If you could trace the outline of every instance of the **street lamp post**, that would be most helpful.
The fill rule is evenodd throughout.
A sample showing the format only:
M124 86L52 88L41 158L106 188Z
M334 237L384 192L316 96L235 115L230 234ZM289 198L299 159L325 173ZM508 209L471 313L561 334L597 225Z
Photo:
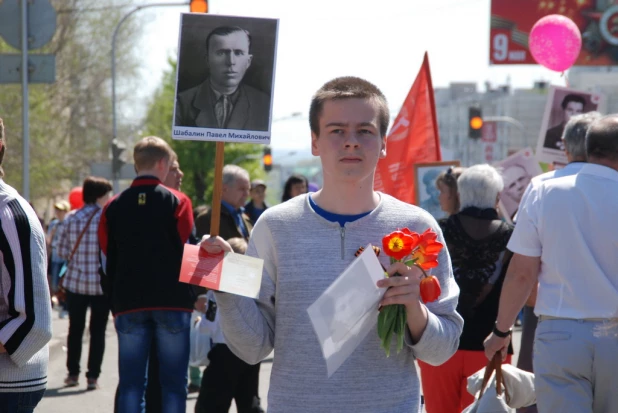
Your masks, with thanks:
M526 139L527 131L525 125L520 121L512 117L508 116L488 116L483 118L484 121L488 122L492 121L506 123L517 128L520 132L524 143ZM499 139L500 149L502 156L504 156L508 149L507 142L503 139Z
M518 128L524 137L526 136L526 129L523 123L520 121L514 118L507 116L486 116L488 117L483 117L483 121L487 122L489 121L500 122L504 122L512 125Z
M112 36L111 59L112 111L112 116L113 136L110 145L117 139L117 125L116 102L116 42L119 30L122 24L132 15L138 11L146 8L159 7L166 7L187 6L191 4L188 1L183 3L151 3L138 6L123 16L116 26ZM112 168L112 173L114 189L114 192L118 193L118 174L113 167L114 162L110 162L110 168Z

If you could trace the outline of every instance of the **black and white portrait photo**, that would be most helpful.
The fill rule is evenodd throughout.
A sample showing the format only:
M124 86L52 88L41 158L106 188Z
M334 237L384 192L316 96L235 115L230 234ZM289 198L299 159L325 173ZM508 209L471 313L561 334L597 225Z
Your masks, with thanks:
M560 87L552 86L549 91L541 131L537 145L537 151L536 156L539 161L549 163L566 163L566 158L562 136L566 124L572 116L593 111L598 111L603 99L599 94Z
M270 136L271 112L274 83L278 20L274 19L239 17L192 13L181 14L175 109L172 135L176 139L217 140L223 141L268 143Z
M504 184L504 188L500 194L501 209L504 216L511 220L517 211L519 204L528 185L533 178L543 172L540 165L535 157L531 148L525 148L515 153L503 160L494 164L500 172L502 176Z

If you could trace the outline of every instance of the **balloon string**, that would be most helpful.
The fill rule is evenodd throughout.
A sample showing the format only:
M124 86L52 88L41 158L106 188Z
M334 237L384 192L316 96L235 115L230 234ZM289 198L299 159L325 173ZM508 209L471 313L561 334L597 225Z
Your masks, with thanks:
M568 77L568 72L564 71L561 73L561 77L563 77L565 81L565 84L567 88L570 87Z

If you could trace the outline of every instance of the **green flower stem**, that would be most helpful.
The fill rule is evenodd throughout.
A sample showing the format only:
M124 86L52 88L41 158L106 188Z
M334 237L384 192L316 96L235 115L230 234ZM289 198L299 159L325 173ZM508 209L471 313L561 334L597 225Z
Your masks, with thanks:
M412 264L421 270L423 274L423 278L427 278L429 277L425 270L419 265L415 262L416 263Z

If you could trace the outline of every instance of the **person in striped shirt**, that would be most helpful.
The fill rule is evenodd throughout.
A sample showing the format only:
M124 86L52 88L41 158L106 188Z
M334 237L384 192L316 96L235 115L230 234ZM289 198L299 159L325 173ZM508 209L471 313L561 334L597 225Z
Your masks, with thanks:
M0 412L10 412L27 413L32 412L43 396L46 386L49 354L48 343L51 338L51 313L50 298L46 273L46 247L44 231L36 214L28 202L13 188L4 182L2 166L5 150L4 125L0 118Z

